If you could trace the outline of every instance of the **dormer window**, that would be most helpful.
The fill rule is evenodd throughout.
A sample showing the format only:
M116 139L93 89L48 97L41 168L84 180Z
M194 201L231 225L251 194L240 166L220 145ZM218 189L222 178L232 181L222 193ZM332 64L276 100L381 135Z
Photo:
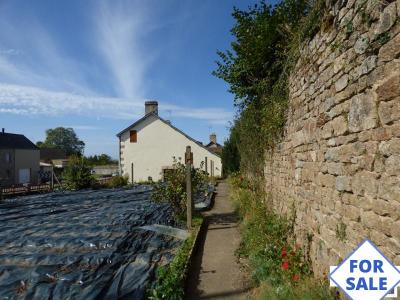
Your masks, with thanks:
M136 143L137 141L137 131L135 130L131 130L130 133L130 142L132 143Z

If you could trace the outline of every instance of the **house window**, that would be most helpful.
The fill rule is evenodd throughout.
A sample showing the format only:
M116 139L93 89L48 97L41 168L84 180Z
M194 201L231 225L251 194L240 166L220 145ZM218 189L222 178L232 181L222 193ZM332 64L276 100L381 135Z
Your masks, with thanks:
M11 157L10 153L6 152L8 153L5 153L5 161L6 163L10 163L11 161Z
M132 143L136 143L137 141L137 131L135 130L131 130L130 133L130 142Z

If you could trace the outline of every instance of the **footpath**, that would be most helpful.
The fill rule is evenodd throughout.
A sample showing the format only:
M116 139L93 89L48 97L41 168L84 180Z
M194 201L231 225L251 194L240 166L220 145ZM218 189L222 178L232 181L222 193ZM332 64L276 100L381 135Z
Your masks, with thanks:
M200 239L199 246L195 255L193 261L189 274L186 299L190 300L203 299L248 299L249 284L244 273L241 269L239 264L235 255L235 250L239 247L240 239L240 234L238 228L238 219L232 204L229 198L229 185L225 182L220 182L217 188L217 193L214 206L211 211L204 213L206 225L206 227Z

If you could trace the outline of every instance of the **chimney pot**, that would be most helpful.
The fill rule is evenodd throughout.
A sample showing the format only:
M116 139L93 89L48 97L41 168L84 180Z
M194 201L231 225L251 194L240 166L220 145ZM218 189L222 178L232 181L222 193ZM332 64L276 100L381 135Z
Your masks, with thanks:
M158 102L156 101L146 101L145 104L145 115L148 115L149 113L153 113L157 115L158 115Z
M212 133L210 136L210 142L212 142L216 144L217 142L217 137L215 133Z

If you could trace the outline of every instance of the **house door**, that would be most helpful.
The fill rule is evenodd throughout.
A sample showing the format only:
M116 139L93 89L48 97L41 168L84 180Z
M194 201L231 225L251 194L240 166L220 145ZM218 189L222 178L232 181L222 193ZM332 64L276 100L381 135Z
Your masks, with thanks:
M30 181L30 169L19 169L19 179L18 183L22 184L27 183L31 182Z

